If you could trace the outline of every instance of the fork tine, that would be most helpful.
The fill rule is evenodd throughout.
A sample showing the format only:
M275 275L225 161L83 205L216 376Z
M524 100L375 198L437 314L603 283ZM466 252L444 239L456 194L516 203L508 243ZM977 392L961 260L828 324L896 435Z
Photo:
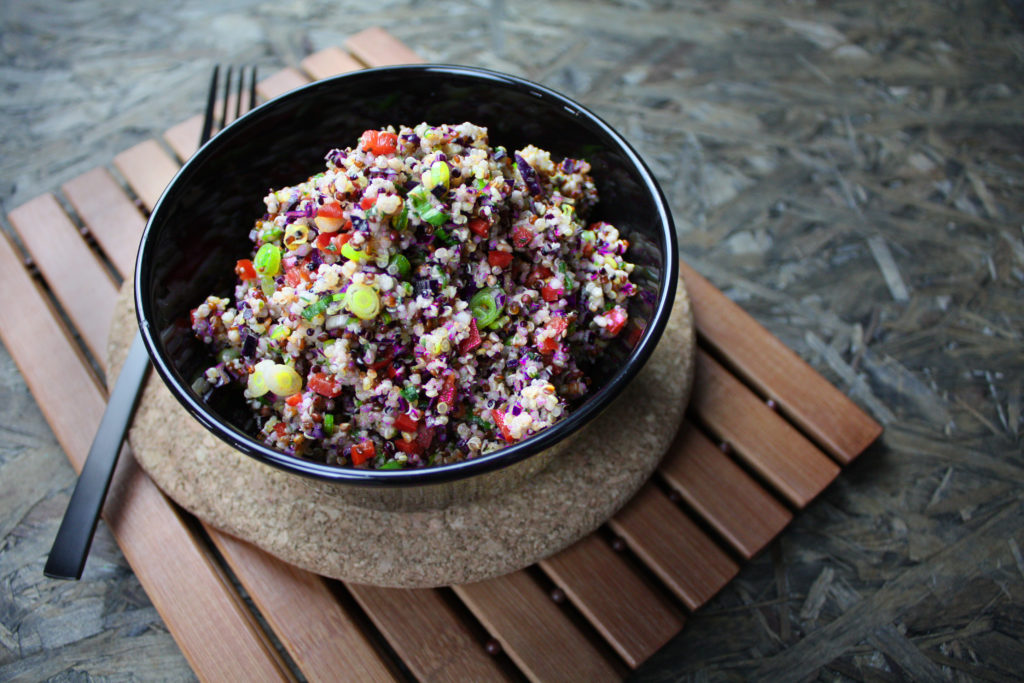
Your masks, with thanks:
M227 117L228 109L228 100L231 94L231 68L228 66L227 71L224 75L224 95L221 101L220 128L226 126L228 121Z
M212 74L204 119L200 139L200 147L208 141L212 135L214 123L216 96L218 87L219 65L215 65Z
M250 110L256 107L257 103L257 93L256 89L257 85L257 66L253 65L251 73L251 78L249 84L249 98L248 109Z
M242 112L242 97L245 86L245 67L240 67L238 77L234 104L235 106L233 120L239 118Z

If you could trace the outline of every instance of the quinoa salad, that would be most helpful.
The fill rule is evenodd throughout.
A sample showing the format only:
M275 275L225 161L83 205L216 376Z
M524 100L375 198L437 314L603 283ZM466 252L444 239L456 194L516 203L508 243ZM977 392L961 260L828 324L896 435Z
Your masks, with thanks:
M629 245L612 224L587 218L598 197L586 160L558 159L531 145L512 152L489 143L487 129L470 123L405 126L366 131L353 147L328 151L325 170L294 186L270 191L264 199L266 210L248 233L253 245L249 257L237 261L234 299L210 295L191 312L192 331L216 355L215 363L196 379L192 388L207 398L222 387L236 386L255 415L259 440L284 452L338 466L385 469L415 468L469 460L529 437L562 420L590 389L586 369L613 339L638 339L643 325L629 321L626 301L638 291L629 278L635 266L623 259Z

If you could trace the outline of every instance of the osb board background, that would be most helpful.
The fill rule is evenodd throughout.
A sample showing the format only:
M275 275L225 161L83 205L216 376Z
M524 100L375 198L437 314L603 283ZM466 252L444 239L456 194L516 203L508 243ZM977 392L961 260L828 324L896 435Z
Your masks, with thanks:
M382 25L428 59L493 67L540 81L582 101L623 131L650 163L671 202L686 259L885 425L885 436L794 522L781 538L688 623L680 636L634 675L634 679L1012 680L1024 665L1024 500L1024 456L1020 446L1024 267L1022 135L1024 36L1011 4L1000 2L688 2L455 2L373 4L349 2L243 2L221 7L195 0L139 10L108 0L84 0L65 6L31 0L4 6L0 196L5 212L199 111L211 64L257 62L270 73L367 26ZM62 674L121 677L158 670L169 680L189 679L191 672L103 529L81 584L45 581L41 569L74 478L6 352L0 353L0 678L37 680Z

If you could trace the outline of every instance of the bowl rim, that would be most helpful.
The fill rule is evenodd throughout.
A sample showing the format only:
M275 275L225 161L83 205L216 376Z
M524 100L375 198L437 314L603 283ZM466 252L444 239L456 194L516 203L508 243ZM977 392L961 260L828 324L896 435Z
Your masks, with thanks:
M679 276L678 247L671 211L656 178L634 147L607 122L577 101L553 89L524 78L485 68L444 64L417 64L379 67L344 73L300 86L259 105L225 127L181 166L152 209L140 241L135 269L134 300L138 325L151 361L166 386L188 413L215 435L235 449L263 463L291 473L318 480L366 487L399 488L444 483L503 469L549 449L599 415L615 399L649 359L669 320ZM149 283L145 274L155 256L146 248L166 207L173 203L176 185L218 150L217 139L227 137L254 117L288 99L308 96L311 91L333 87L339 82L356 81L382 75L404 73L469 78L520 90L562 106L566 111L589 122L630 160L654 201L666 247L662 260L663 282L648 325L634 349L607 382L564 419L529 438L484 455L456 463L406 470L382 470L341 467L304 459L264 445L234 425L217 419L163 355L162 346L150 326L151 306L139 283Z

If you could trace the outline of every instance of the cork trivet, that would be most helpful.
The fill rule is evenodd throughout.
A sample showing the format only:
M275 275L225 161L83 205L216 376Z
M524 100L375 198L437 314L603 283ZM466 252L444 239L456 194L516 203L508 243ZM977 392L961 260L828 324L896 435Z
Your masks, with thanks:
M183 508L217 528L249 542L287 562L325 576L346 581L392 587L431 587L480 581L517 570L548 557L594 531L628 501L652 473L676 433L689 398L694 366L695 337L690 302L681 279L671 318L655 352L637 377L576 441L574 446L516 489L487 498L438 510L391 512L368 509L316 491L294 475L260 463L235 450L206 430L181 407L154 371L150 376L128 437L137 460L157 485ZM108 366L116 376L137 328L129 281L121 290L110 335Z

